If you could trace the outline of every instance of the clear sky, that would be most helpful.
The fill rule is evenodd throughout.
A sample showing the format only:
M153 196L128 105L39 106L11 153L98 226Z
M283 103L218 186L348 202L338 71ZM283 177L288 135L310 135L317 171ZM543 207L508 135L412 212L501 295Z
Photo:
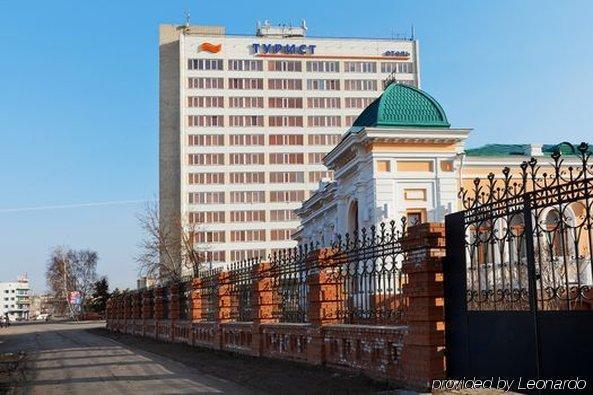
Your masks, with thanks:
M394 33L407 33L413 23L420 42L422 87L441 102L452 125L475 128L468 144L474 146L491 142L508 143L576 141L592 140L593 104L591 93L593 86L593 2L528 0L466 1L427 0L236 1L18 1L0 0L0 282L27 272L36 291L45 288L44 273L49 250L55 245L95 249L100 253L99 273L107 275L113 287L134 287L137 270L133 257L142 235L135 216L142 208L142 201L156 198L158 181L158 23L183 23L185 9L190 9L192 24L225 24L229 33L254 34L256 21L268 19L278 23L307 19L310 36L390 37ZM58 208L53 206L76 205L98 202L122 202L109 204Z

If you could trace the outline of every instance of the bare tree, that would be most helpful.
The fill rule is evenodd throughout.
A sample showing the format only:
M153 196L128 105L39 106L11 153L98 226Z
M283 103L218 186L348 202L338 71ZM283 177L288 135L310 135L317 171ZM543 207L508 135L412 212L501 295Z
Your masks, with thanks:
M96 271L98 259L98 255L95 251L89 250L78 250L68 249L64 247L56 247L50 254L46 274L46 279L48 287L54 299L54 305L57 311L62 314L66 313L68 306L67 298L70 292L77 291L81 293L82 302L81 306L84 306L84 299L91 294L93 285L97 279L97 275Z
M137 216L141 226L145 232L145 237L139 245L139 252L135 259L139 266L140 274L155 278L161 281L180 281L187 275L195 275L206 260L206 254L205 247L197 245L195 241L196 234L200 229L197 224L179 219L161 220L157 203L148 203L144 211Z

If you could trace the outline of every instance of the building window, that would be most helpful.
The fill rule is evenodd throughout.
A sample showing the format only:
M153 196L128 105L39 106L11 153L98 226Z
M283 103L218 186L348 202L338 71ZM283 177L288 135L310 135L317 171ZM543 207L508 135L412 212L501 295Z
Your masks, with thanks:
M345 90L354 91L377 91L377 80L362 80L344 80Z
M349 127L352 126L358 117L358 115L350 115L345 117L345 126Z
M230 134L229 137L229 146L264 146L264 134Z
M270 153L269 158L270 164L304 164L304 153Z
M333 178L333 171L312 171L314 172L309 172L308 179L310 183L317 183L323 179L328 179L332 180Z
M308 116L308 126L313 127L341 127L342 125L340 116Z
M264 108L264 101L263 97L229 97L229 108Z
M234 261L238 261L247 259L258 258L265 258L266 253L266 249L261 249L257 250L231 250L231 260Z
M265 172L233 172L229 174L229 184L261 184L265 183Z
M292 172L269 172L270 183L304 183L304 172L299 172L296 171Z
M344 72L368 73L376 73L377 68L376 66L376 62L362 61L345 61L344 64Z
M225 197L224 192L195 192L193 193L189 193L189 204L225 204Z
M221 115L189 115L188 118L188 127L224 127L224 117Z
M304 141L304 136L300 134L270 134L269 137L269 145L280 145L284 146L303 145Z
M199 77L189 77L188 80L188 88L193 89L224 89L224 82L223 78Z
M326 154L324 153L309 153L308 156L308 164L323 164L323 159Z
M377 98L373 97L349 97L345 98L345 107L348 108L357 108L357 109L369 107L368 106Z
M230 222L265 222L265 210L246 210L244 211L230 211Z
M226 256L225 251L206 251L204 252L205 256L205 260L208 262L225 262L225 258Z
M271 210L270 213L270 221L275 222L293 221L297 221L299 217L295 214L293 210Z
M382 62L381 65L381 72L386 73L390 73L394 72L399 73L405 73L410 74L414 73L414 66L413 62Z
M268 70L271 71L294 72L302 72L302 65L301 61L287 60L272 60L268 62Z
M307 99L308 108L341 108L340 98L336 97L311 97Z
M270 202L274 203L279 202L302 202L305 197L305 191L270 191Z
M196 165L207 166L224 165L225 163L224 158L224 154L220 153L221 154L188 154L188 165Z
M269 116L269 127L303 127L303 116Z
M234 127L259 127L264 126L264 117L260 115L230 115L229 118L229 126Z
M224 107L224 98L221 96L190 96L186 99L188 99L188 107L193 108L195 107L200 108L220 108Z
M218 59L188 59L188 70L223 70L223 61Z
M291 229L274 229L270 231L270 239L271 241L290 240L293 232L295 231Z
M225 223L225 211L210 211L208 212L189 212L189 222L193 224L194 223Z
M263 61L259 60L251 60L233 59L229 59L228 62L228 70L235 71L263 71Z
M340 80L336 79L307 79L307 90L327 90L336 91L340 90Z
M425 222L426 214L426 210L424 209L408 209L406 213L406 220L408 226L412 226L420 224L424 222Z
M333 146L340 142L341 134L309 134L308 137L308 145L321 145L325 146L328 145Z
M265 191L230 191L230 203L265 203Z
M302 90L302 79L268 79L268 88L271 90Z
M229 85L229 89L246 90L263 90L263 78L228 78Z
M224 146L224 135L220 134L214 135L202 135L192 134L188 136L188 146Z
M224 173L189 173L188 178L189 184L224 184Z
M303 98L287 97L270 97L268 100L268 106L271 108L303 108Z
M306 61L306 68L308 72L336 72L336 73L340 71L339 62L337 61Z
M225 242L225 231L208 231L206 232L196 232L194 235L194 243L221 243Z
M264 229L260 230L235 230L231 231L230 236L231 242L236 242L238 241L243 242L266 241L266 233Z
M235 153L229 155L229 165L264 165L264 158L265 158L263 153Z

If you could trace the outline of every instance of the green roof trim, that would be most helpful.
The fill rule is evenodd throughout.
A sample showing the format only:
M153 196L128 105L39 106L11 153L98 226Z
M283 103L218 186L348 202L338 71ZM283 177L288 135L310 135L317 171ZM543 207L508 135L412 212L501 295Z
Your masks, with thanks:
M364 127L398 126L401 127L426 127L449 128L450 126L444 111L440 105L435 99L425 92L414 87L402 84L392 83L385 90L382 95L371 103L360 115L355 121L353 126Z
M488 144L483 146L474 148L466 149L465 152L467 156L474 157L497 157L520 156L529 156L530 144ZM550 156L559 148L563 156L574 156L575 154L569 144L562 143L560 144L544 144L542 147L542 151L545 156ZM580 144L574 144L575 149Z

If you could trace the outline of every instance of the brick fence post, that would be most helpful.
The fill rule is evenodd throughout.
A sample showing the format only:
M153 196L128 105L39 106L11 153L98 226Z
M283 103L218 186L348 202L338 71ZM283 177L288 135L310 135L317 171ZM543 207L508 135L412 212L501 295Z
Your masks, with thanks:
M268 262L261 262L252 267L252 310L251 314L253 323L252 330L252 354L260 357L263 353L265 339L260 325L268 323L275 323L279 321L275 313L277 310L277 304L275 295L278 291L273 276L271 264Z
M308 349L307 358L310 363L318 365L324 363L325 359L323 328L324 325L334 324L339 322L341 283L338 276L333 275L334 263L332 257L335 250L330 248L323 248L311 252L307 258L306 264L307 272L307 284L308 288L307 299L307 313L311 326L309 330L309 335L310 341Z
M402 270L407 276L407 282L403 288L404 298L409 302L404 311L405 318L408 324L408 334L403 338L404 345L402 358L403 380L408 383L424 389L430 388L432 380L444 378L445 374L444 347L444 305L443 274L442 267L445 254L445 234L444 223L425 223L410 228L402 240L402 244L405 254Z
M192 302L192 308L191 315L190 319L194 322L206 321L207 317L204 300L206 296L203 290L203 283L202 278L194 278L192 281L192 290L191 294Z
M130 292L126 292L125 296L124 297L124 332L126 333L130 333L130 328L132 321L133 323L132 316L132 300L133 294Z

